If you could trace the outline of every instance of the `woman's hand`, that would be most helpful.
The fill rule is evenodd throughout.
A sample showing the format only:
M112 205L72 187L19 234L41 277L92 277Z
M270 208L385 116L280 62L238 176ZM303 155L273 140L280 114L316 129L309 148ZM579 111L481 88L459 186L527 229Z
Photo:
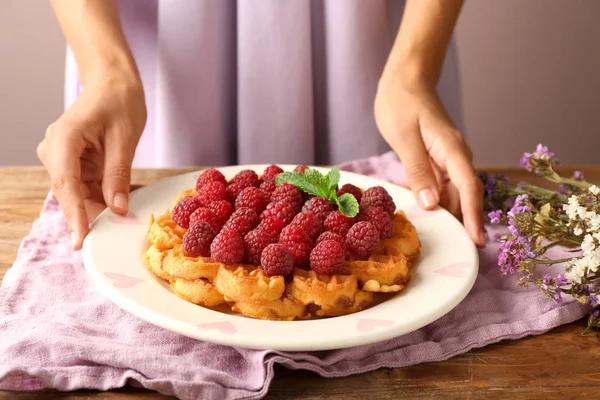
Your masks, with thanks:
M89 229L89 223L108 205L112 211L121 214L127 213L131 166L136 147L146 122L146 110L142 86L139 82L116 78L86 86L80 96L60 118L48 127L44 138L37 148L38 157L50 174L52 190L63 210L70 230L74 249L80 249L83 240Z
M445 110L437 94L434 84L427 83L425 79L406 78L398 74L384 74L380 81L375 101L375 117L378 128L384 138L401 159L406 169L409 187L413 192L419 205L425 209L435 208L438 204L446 208L456 216L462 215L465 227L473 240L480 248L485 245L482 208L483 188L471 163L472 153Z

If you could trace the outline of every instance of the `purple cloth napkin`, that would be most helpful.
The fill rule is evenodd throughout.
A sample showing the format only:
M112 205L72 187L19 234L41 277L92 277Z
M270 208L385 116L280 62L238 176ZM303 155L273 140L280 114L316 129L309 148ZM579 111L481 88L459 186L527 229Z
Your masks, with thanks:
M25 391L52 388L65 391L80 389L106 390L130 384L137 385L181 398L257 399L266 395L273 376L273 367L276 362L293 369L308 369L326 377L346 376L384 367L401 367L419 363L444 360L473 348L509 339L542 333L559 325L574 321L586 315L586 308L569 299L557 306L543 296L539 290L524 290L515 285L515 280L501 277L495 260L498 245L492 242L480 255L480 275L471 293L449 314L418 331L384 342L356 348L309 353L246 350L197 341L151 325L125 312L98 293L84 270L80 254L71 251L67 228L55 198L49 195L31 232L23 241L15 264L8 272L0 289L0 389ZM382 156L343 165L343 169L397 181L404 179L402 169L396 157L389 153Z

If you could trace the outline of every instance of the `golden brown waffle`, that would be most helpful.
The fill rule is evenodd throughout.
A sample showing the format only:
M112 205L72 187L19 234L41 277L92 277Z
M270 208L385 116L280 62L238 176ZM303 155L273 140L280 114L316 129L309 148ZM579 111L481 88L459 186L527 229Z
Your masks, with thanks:
M393 220L393 236L383 241L376 253L367 258L360 258L350 255L341 273L333 276L320 275L312 271L295 268L291 277L285 280L282 276L268 277L258 265L226 265L214 262L209 258L186 256L182 246L182 239L186 230L180 227L172 220L170 211L180 198L197 194L194 188L179 194L166 212L157 218L151 215L147 238L150 244L143 256L144 263L153 274L169 282L172 291L181 298L201 306L210 307L225 304L233 311L254 318L273 320L288 320L347 315L364 309L387 299L386 293L394 293L403 290L410 279L410 268L413 260L420 253L420 242L415 229L402 211L397 212Z

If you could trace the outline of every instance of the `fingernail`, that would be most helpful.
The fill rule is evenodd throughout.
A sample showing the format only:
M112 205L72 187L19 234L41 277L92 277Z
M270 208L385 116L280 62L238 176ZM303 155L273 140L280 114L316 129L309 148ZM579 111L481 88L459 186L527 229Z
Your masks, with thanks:
M71 236L71 240L73 249L75 249L77 242L77 236L75 232L73 230L70 235Z
M117 192L114 197L113 202L114 206L115 206L124 210L126 210L128 205L127 196L126 196L122 193Z
M430 189L424 189L419 192L419 195L422 205L427 208L435 206L437 202L437 199L435 193Z

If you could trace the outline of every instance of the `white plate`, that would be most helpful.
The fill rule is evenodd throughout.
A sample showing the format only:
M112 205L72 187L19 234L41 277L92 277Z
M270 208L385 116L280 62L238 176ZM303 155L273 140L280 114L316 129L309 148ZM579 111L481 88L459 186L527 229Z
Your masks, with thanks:
M419 211L411 192L396 185L364 176L342 171L340 184L351 183L364 188L380 185L388 190L398 208L405 210L416 227L422 243L422 252L413 270L413 276L407 288L394 298L371 308L351 315L326 319L302 321L268 321L252 319L239 315L222 313L201 307L181 299L172 293L167 284L149 272L142 262L142 255L146 247L147 219L150 214L160 215L168 208L178 192L194 186L199 171L168 178L149 186L136 190L130 197L130 214L124 218L106 210L98 217L83 245L83 259L87 272L98 289L115 304L134 315L153 324L190 337L226 345L256 349L272 349L286 351L314 351L359 346L389 339L414 331L445 315L465 297L473 286L478 270L478 257L476 249L463 227L453 216L441 209L430 212ZM261 174L266 165L250 165L219 168L228 179L243 169L253 169ZM288 171L294 166L281 166Z

